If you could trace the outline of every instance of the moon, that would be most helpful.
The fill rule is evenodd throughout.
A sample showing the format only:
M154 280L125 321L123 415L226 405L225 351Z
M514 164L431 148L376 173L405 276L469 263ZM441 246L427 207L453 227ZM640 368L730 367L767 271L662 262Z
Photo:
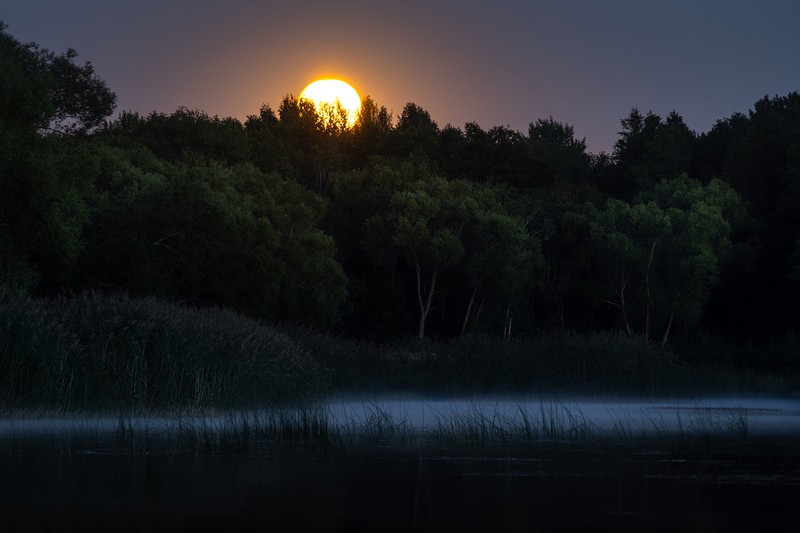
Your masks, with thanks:
M313 102L318 113L323 114L326 108L335 107L337 103L347 112L347 127L352 128L355 124L356 120L361 107L361 100L359 94L352 86L345 82L337 79L322 79L313 82L307 86L301 92L298 98L300 100L305 99Z

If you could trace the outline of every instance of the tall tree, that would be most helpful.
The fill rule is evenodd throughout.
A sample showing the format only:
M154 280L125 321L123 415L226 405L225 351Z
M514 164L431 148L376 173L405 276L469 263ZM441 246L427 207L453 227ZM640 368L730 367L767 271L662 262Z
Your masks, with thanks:
M474 207L466 193L466 186L436 178L426 183L421 183L413 189L394 193L390 205L389 223L392 229L392 241L398 248L408 264L412 267L415 275L415 293L419 308L418 337L425 338L427 320L433 305L440 277L447 268L456 264L463 254L463 244L461 240L461 232Z
M535 157L543 163L551 175L558 179L575 183L580 183L587 179L590 167L590 157L586 150L585 139L576 139L573 126L560 123L550 117L546 120L540 119L529 125L527 141L530 145Z
M161 159L173 162L181 162L189 164L203 164L215 162L225 165L242 164L248 160L250 153L245 131L242 125L237 119L230 117L222 118L209 116L201 111L180 107L171 114L154 112L146 117L141 117L136 113L124 112L104 129L103 136L107 142L123 146L129 146L133 143L145 146Z
M32 290L42 278L61 271L74 259L83 245L82 230L88 219L87 197L91 194L96 172L96 161L82 134L94 130L113 109L116 97L94 73L91 64L77 65L74 61L76 54L73 50L57 55L34 44L23 44L6 32L6 26L0 21L0 154L0 283L6 283L13 291L24 292Z
M461 330L461 336L465 335L471 320L474 306L479 301L475 322L484 306L502 310L502 334L506 337L511 337L513 316L512 309L516 303L524 299L526 292L539 283L545 270L540 241L526 227L531 221L509 213L498 201L492 188L473 191L477 208L465 227L463 240L465 252L463 269L466 275L469 294Z
M618 165L618 171L623 174L623 180L635 184L638 191L648 191L662 179L672 179L689 170L695 135L686 125L681 116L675 111L671 112L665 122L659 115L649 112L644 116L634 107L629 116L621 120L622 130L614 148L614 156ZM633 199L631 195L625 199Z
M363 165L370 155L379 155L385 152L387 140L392 131L392 116L384 106L379 106L369 95L362 99L360 110L352 132L352 152L355 165Z
M800 293L790 281L793 264L792 258L800 228L800 93L793 92L784 96L764 97L746 114L738 113L718 122L698 143L700 157L695 166L703 171L703 178L719 177L732 185L752 207L752 215L757 223L741 236L749 246L750 253L740 256L741 260L731 265L722 286L715 294L712 304L713 314L706 319L716 328L739 338L761 342L782 337L787 330L796 328L800 318Z
M418 161L429 159L439 133L439 127L426 110L414 103L407 103L398 119L392 138L395 155L403 157L413 155Z
M116 104L116 95L108 89L105 82L97 76L91 63L76 64L77 51L70 49L58 55L33 43L23 44L6 32L7 26L0 20L0 78L5 81L0 87L0 120L9 126L13 124L62 133L83 133L97 128L113 111Z
M258 115L249 115L244 124L244 131L247 139L249 150L248 160L261 170L265 172L279 171L283 170L283 165L288 165L279 142L280 126L278 119L274 111L267 105L262 105Z
M103 154L102 179L108 183L106 193L101 197L93 223L86 229L89 245L81 257L76 274L82 286L94 288L114 287L128 292L227 307L269 319L303 321L326 327L336 323L346 292L346 281L336 258L333 240L318 228L325 204L316 194L274 174L264 174L250 165L223 167L219 165L198 166L174 165L162 163L144 164L134 161L134 153L108 148Z
M704 186L684 174L677 179L659 182L651 195L632 205L620 200L609 199L602 210L596 211L591 225L592 235L596 239L613 293L607 302L619 309L624 329L631 335L638 328L647 341L656 330L660 331L663 345L667 342L674 323L693 325L699 320L710 289L718 282L720 260L730 249L731 221L743 216L744 207L740 197L726 184L716 180Z

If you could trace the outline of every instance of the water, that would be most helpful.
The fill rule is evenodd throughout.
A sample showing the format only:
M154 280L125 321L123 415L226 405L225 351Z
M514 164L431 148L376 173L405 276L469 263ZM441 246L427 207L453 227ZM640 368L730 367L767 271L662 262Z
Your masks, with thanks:
M434 430L458 420L486 421L498 425L517 426L544 420L555 422L567 430L570 426L584 425L591 431L605 433L624 430L640 434L734 430L745 424L751 433L757 435L800 435L800 401L783 399L711 398L687 400L616 401L545 399L529 399L473 399L469 400L385 399L366 401L342 401L329 403L327 407L333 419L342 427L364 425L378 413L386 415L391 421L422 432Z
M402 429L408 433L422 435L459 423L488 423L498 427L517 427L545 422L554 424L565 430L580 425L597 436L623 432L644 435L677 433L746 431L752 435L779 435L800 437L800 401L787 399L713 398L679 400L611 401L534 398L506 399L460 399L378 398L366 400L339 400L308 408L313 412L325 417L331 427L346 432L368 430L370 424L383 423ZM120 429L120 416L96 416L92 417L62 417L0 418L0 438L11 436L108 434ZM148 433L155 435L193 428L222 430L236 424L237 412L218 415L190 416L124 415L124 425L135 433ZM253 410L246 413L261 417L268 416L269 412Z
M0 419L0 531L547 531L596 529L622 531L709 531L800 530L795 502L800 498L800 404L796 401L722 398L679 401L610 402L538 399L444 400L397 398L332 402L311 411L324 414L331 428L347 436L344 446L325 447L314 441L287 441L276 447L260 441L266 437L250 432L250 447L243 445L241 414L185 417L124 417L111 417ZM492 435L505 434L497 428L524 428L526 423L551 428L522 443L500 439L479 443L463 438L464 428L492 428ZM266 420L266 412L247 415Z

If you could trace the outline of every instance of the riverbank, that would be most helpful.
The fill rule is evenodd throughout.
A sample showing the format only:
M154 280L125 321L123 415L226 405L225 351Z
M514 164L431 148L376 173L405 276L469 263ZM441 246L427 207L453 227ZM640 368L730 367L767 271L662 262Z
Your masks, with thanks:
M4 297L0 301L0 328L4 342L0 348L0 413L82 413L117 411L172 412L177 413L309 403L338 394L412 392L430 395L509 394L526 393L616 397L688 397L717 394L796 395L797 377L720 364L689 362L671 350L614 333L580 335L566 331L523 340L476 337L439 342L413 340L384 345L326 335L313 330L269 325L223 309L200 309L147 298L84 294L52 300Z

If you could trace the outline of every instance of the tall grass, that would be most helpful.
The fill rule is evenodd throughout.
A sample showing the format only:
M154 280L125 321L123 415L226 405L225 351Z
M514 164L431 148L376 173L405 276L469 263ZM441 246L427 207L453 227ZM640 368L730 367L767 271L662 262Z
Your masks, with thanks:
M250 410L211 419L202 416L199 420L177 420L177 430L168 434L180 451L192 451L196 453L218 453L255 454L272 451L277 448L298 447L321 449L342 448L340 431L335 427L323 409L319 408L301 408L297 409Z
M681 417L648 416L646 421L638 422L621 417L610 427L597 424L573 404L544 400L536 404L520 404L516 412L483 406L461 404L437 409L427 421L416 427L407 415L375 403L353 404L352 411L335 413L324 406L235 411L214 416L202 415L152 419L121 416L113 436L117 448L132 453L144 453L148 450L203 454L259 454L284 449L363 451L390 448L400 450L507 450L571 446L634 451L639 450L677 452L744 449L754 443L745 411L741 409L689 410ZM90 440L104 441L103 433L96 429L89 433Z
M84 294L52 301L6 296L0 302L0 410L8 412L20 409L58 411L145 409L191 410L262 405L315 397L326 389L325 374L318 363L289 337L273 328L229 311L217 309L197 309L163 302L155 299Z

